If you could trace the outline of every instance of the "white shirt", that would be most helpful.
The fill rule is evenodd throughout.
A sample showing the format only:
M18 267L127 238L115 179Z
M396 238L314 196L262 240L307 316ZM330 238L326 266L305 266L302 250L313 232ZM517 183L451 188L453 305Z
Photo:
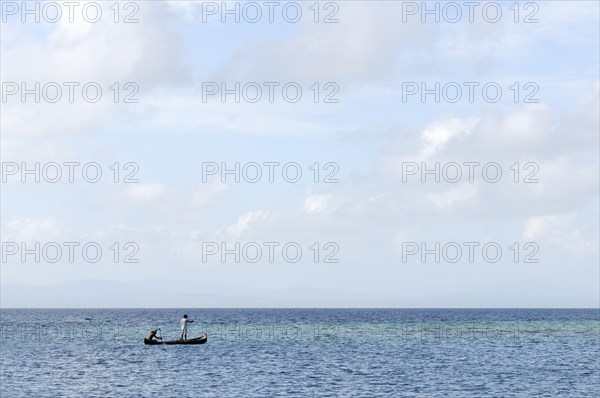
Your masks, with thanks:
M187 327L188 319L186 318L182 318L180 322L181 326L181 330L183 331L187 331Z

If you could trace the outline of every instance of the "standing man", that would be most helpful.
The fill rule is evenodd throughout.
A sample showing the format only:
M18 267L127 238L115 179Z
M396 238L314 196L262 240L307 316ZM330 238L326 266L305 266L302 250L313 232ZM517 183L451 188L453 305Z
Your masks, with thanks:
M188 315L184 313L183 317L180 322L181 328L181 339L183 340L187 340L187 325L188 323L192 323L195 321L191 320L188 320Z

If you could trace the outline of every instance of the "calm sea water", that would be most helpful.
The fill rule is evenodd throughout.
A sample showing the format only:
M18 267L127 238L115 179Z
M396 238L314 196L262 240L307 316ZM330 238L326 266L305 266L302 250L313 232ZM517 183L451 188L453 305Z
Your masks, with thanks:
M182 310L126 309L58 310L2 310L0 345L0 397L7 397L209 397L340 396L447 397L600 397L600 319L598 310L494 310L322 309L191 309L186 311L196 322L190 325L188 338L208 332L209 340L204 346L145 346L142 339L150 328L161 327L164 339L176 338Z

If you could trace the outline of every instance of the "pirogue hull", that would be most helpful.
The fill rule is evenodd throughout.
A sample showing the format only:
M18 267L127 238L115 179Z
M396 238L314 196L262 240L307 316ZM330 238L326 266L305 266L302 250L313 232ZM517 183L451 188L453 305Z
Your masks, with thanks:
M149 345L177 345L181 344L188 345L194 345L203 344L207 342L207 334L196 338L184 340L179 340L161 341L144 339L144 344Z

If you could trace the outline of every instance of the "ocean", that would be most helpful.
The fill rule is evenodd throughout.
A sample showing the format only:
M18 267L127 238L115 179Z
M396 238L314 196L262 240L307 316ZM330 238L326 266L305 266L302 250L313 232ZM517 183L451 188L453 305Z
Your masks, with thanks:
M5 398L32 397L305 397L327 396L344 397L596 397L600 396L600 313L597 309L158 309L2 309L0 313L0 397ZM180 317L185 313L195 322L189 325L188 339L207 332L209 341L203 345L145 346L142 341L150 329L160 327L164 339L177 338Z

